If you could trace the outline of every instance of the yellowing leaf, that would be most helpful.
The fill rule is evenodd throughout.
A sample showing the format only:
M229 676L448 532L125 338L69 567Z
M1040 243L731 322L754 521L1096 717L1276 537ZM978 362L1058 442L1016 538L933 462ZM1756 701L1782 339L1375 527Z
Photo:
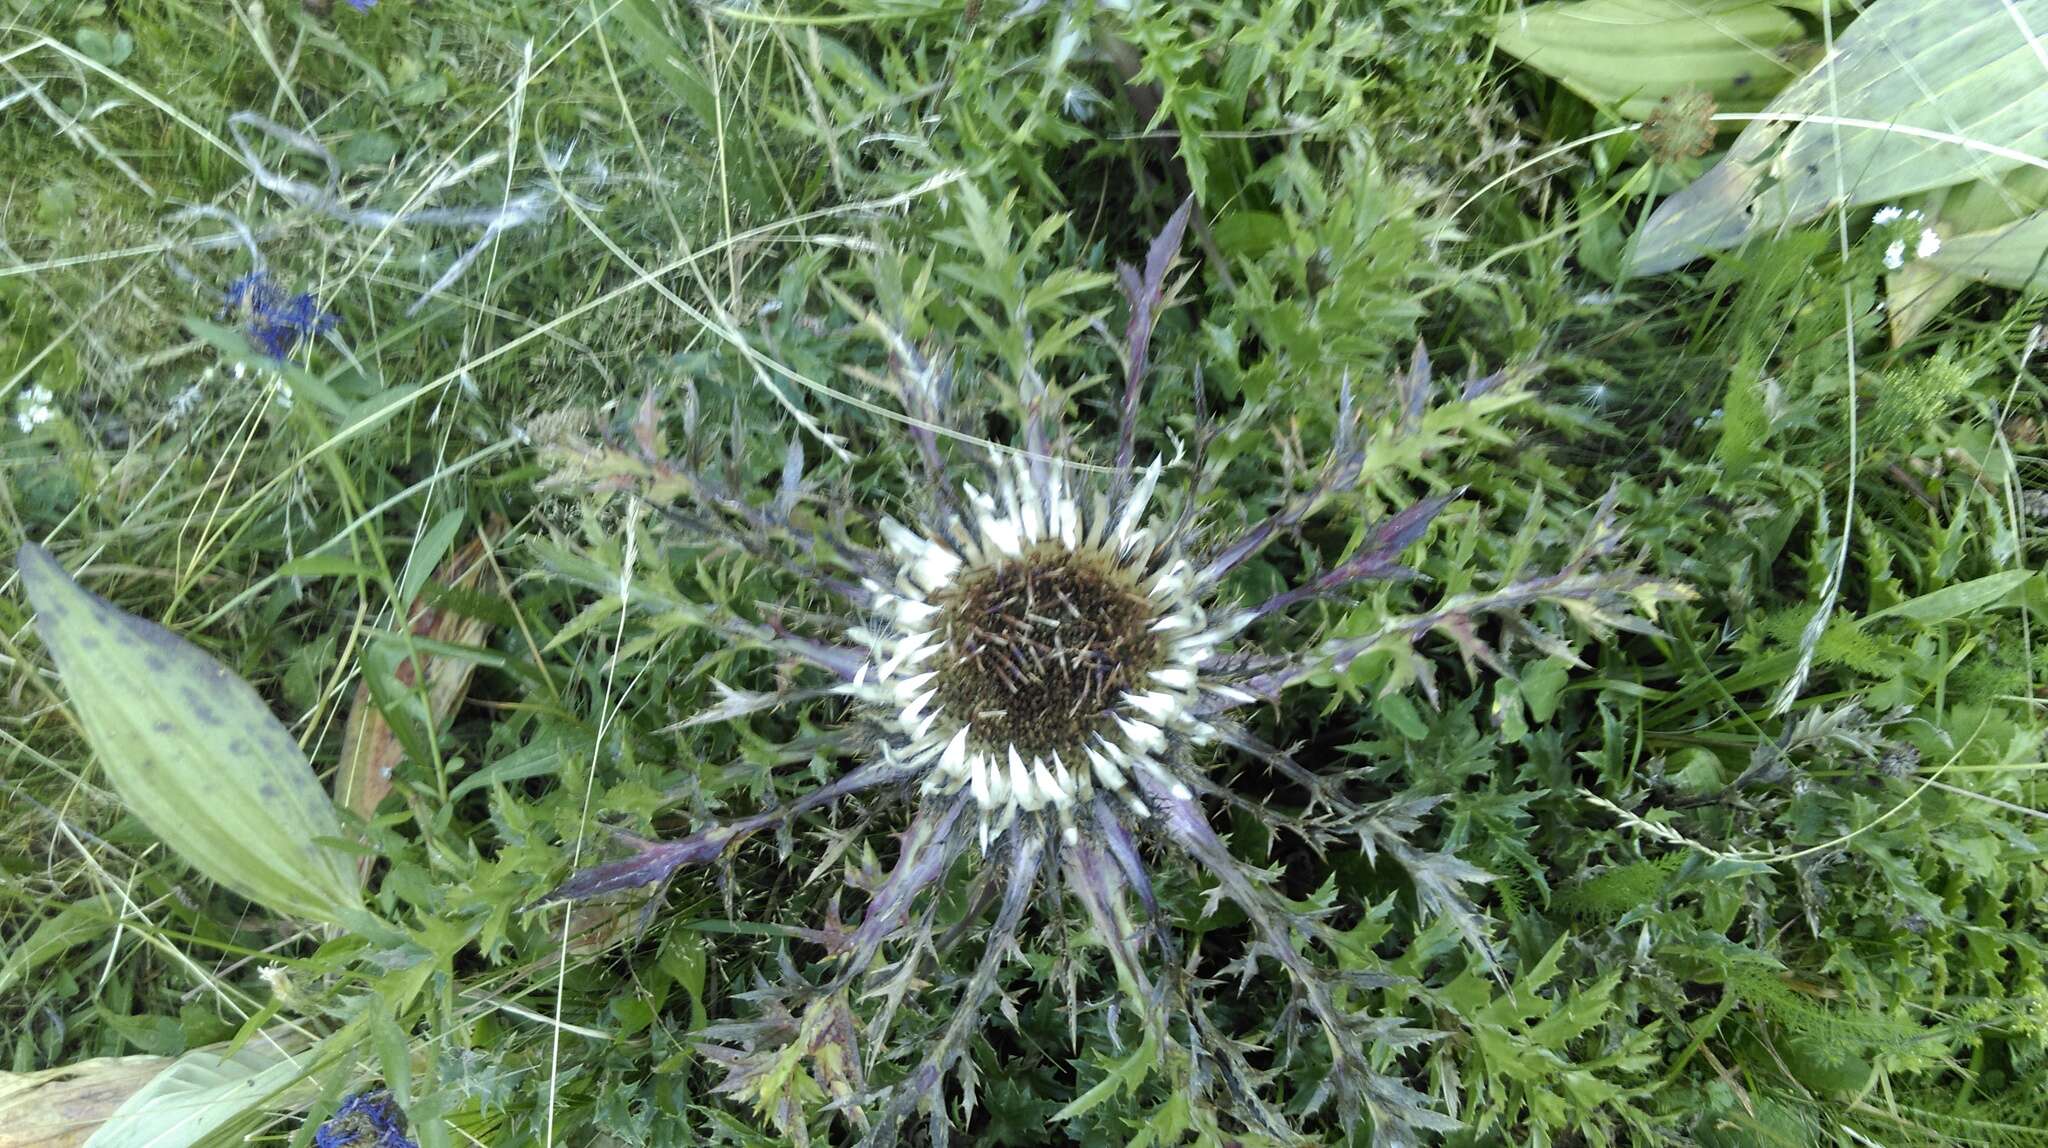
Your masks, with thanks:
M406 758L405 747L375 704L367 681L357 689L345 731L340 764L335 777L335 797L347 808L368 821L391 787L391 772ZM462 703L475 669L475 662L421 652L399 663L397 674L401 687L414 685L423 669L428 713L436 724L446 721ZM410 632L421 638L453 646L478 645L488 633L491 624L435 606L415 605L409 615ZM443 585L464 590L475 588L486 572L487 540L504 530L500 521L443 562L435 580Z
M37 632L54 659L82 729L110 782L132 812L194 869L230 889L282 913L336 925L362 918L359 883L347 854L322 840L341 836L339 818L298 745L251 687L202 650L153 622L133 617L79 586L47 550L29 544L17 556L22 579L36 614Z
M171 1058L154 1056L103 1057L32 1073L0 1073L0 1148L79 1148L129 1098L172 1063Z

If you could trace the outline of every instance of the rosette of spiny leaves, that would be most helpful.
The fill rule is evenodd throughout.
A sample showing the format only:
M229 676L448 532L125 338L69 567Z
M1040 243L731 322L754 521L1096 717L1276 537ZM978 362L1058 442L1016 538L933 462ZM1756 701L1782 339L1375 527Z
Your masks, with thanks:
M1448 917L1489 964L1488 924L1464 891L1489 875L1453 856L1411 843L1434 797L1362 798L1346 776L1316 771L1252 732L1243 714L1312 679L1336 680L1366 655L1393 655L1395 685L1439 691L1419 643L1445 635L1471 666L1506 672L1500 645L1517 639L1570 658L1571 640L1538 617L1568 617L1593 633L1656 632L1646 613L1681 590L1612 566L1621 536L1608 504L1561 568L1442 598L1429 609L1297 650L1266 650L1256 641L1261 621L1312 598L1343 595L1363 582L1414 577L1399 560L1459 492L1428 495L1365 530L1355 551L1316 577L1261 602L1229 601L1222 590L1232 571L1359 486L1375 445L1428 436L1515 400L1503 374L1468 382L1446 404L1419 347L1378 426L1345 385L1327 458L1276 513L1236 536L1204 527L1202 435L1185 464L1137 463L1138 413L1152 333L1186 208L1122 284L1131 307L1118 435L1108 464L1094 464L1058 419L1041 380L1020 381L1017 444L986 444L950 425L952 379L942 364L885 328L892 390L917 461L904 489L922 504L916 522L828 502L806 479L794 444L773 497L749 498L732 465L705 457L700 442L670 458L651 397L619 441L545 443L562 483L635 494L696 543L728 546L838 600L841 612L762 621L636 591L634 601L812 667L813 678L761 693L719 684L722 702L687 724L726 720L805 700L844 698L845 723L804 749L843 756L845 771L785 804L662 841L619 835L632 855L576 873L551 896L572 901L647 885L720 858L763 829L787 840L794 819L858 793L896 797L910 806L892 869L874 874L860 919L806 933L827 952L829 976L810 984L785 964L784 983L756 991L759 1019L720 1025L704 1036L732 1094L749 1099L785 1134L802 1139L802 1097L835 1107L871 1145L891 1144L921 1112L937 1145L953 1128L945 1081L957 1078L962 1109L974 1103L971 1046L1012 979L1012 958L1066 906L1076 907L1111 964L1119 1002L1075 1002L1125 1008L1173 1091L1198 1098L1189 1118L1219 1137L1290 1144L1327 1111L1348 1129L1369 1118L1375 1144L1413 1143L1420 1132L1459 1126L1400 1076L1399 1052L1442 1035L1363 1010L1362 995L1391 981L1331 919L1328 899L1291 900L1271 872L1238 858L1210 819L1235 807L1321 851L1351 845L1406 869L1423 913ZM1278 968L1288 1001L1269 1031L1226 1031L1153 889L1159 865L1192 865L1245 914L1252 942L1222 977L1238 981ZM1255 761L1307 794L1292 810L1226 785L1220 758ZM911 996L947 991L955 1000L934 1031L892 1040ZM548 556L558 574L615 593L620 576L597 562L557 549ZM980 949L963 979L936 989L934 971L979 928ZM941 925L947 901L970 906L967 919ZM879 1002L858 1030L847 1002Z

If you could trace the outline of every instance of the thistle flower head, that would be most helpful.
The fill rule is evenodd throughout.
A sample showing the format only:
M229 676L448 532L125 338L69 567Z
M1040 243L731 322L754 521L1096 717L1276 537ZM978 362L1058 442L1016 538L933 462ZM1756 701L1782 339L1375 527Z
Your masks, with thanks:
M885 519L881 531L896 567L892 582L868 581L876 622L851 634L870 654L856 675L855 691L884 708L894 738L884 752L924 771L927 794L968 793L979 811L983 842L1022 815L1050 811L1071 841L1074 809L1100 792L1114 794L1140 814L1147 808L1134 790L1133 775L1147 775L1185 799L1190 791L1172 772L1170 748L1208 740L1214 731L1198 715L1205 663L1228 636L1228 626L1212 626L1171 526L1145 516L1162 467L1155 462L1120 503L1081 491L1065 471L1016 459L998 467L993 491L964 486L965 511L941 515L928 533ZM1210 690L1229 689L1211 677Z

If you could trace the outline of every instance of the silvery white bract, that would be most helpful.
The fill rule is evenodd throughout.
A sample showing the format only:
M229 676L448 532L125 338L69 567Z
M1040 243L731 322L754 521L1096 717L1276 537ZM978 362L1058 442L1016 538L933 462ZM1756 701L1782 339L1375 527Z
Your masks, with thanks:
M1462 892L1488 875L1455 857L1409 844L1437 796L1356 797L1354 778L1307 768L1237 719L1245 707L1374 654L1393 666L1387 688L1416 684L1435 701L1434 669L1415 644L1432 633L1449 637L1469 663L1500 670L1510 641L1572 660L1572 645L1554 630L1568 619L1595 634L1656 631L1640 614L1683 591L1595 565L1620 544L1609 504L1559 570L1440 598L1431 609L1302 649L1265 651L1254 640L1260 620L1366 581L1413 578L1399 561L1459 492L1424 497L1360 533L1352 553L1298 587L1246 604L1225 589L1234 570L1362 482L1374 434L1456 443L1521 398L1500 374L1440 394L1422 349L1391 384L1375 431L1348 385L1338 394L1334 440L1321 466L1273 512L1232 537L1198 503L1202 450L1178 463L1135 464L1139 398L1151 332L1186 208L1123 281L1132 310L1117 450L1107 465L1090 465L1051 417L1043 383L1025 380L1017 445L985 444L949 426L950 374L903 339L890 337L891 385L920 471L909 480L923 514L912 523L831 503L806 482L794 444L773 497L750 500L729 465L707 463L693 424L684 460L671 459L651 398L625 441L602 445L560 437L541 443L565 484L637 495L690 537L744 553L845 604L836 618L807 602L801 627L742 619L639 584L623 595L618 567L556 547L542 553L557 575L812 666L822 682L757 693L718 682L719 703L684 725L726 720L795 702L845 698L850 721L823 744L854 764L788 804L661 841L622 837L633 855L577 873L552 896L574 900L663 881L685 866L715 861L749 836L860 791L913 803L892 871L876 875L858 925L818 930L830 976L747 992L761 1019L711 1025L702 1049L731 1072L719 1091L753 1102L789 1137L802 1137L808 1116L768 1082L798 1055L868 1144L890 1143L921 1108L933 1143L946 1144L952 1118L942 1085L956 1072L968 1097L975 1068L965 1056L1034 906L1053 924L1065 892L1114 966L1116 995L1075 1005L1114 1040L1137 1039L1168 1090L1197 1098L1187 1118L1221 1138L1291 1140L1329 1104L1344 1127L1370 1119L1375 1143L1394 1144L1458 1124L1406 1081L1401 1051L1441 1035L1366 1010L1367 989L1396 982L1330 923L1330 904L1285 897L1271 872L1239 860L1211 826L1208 809L1235 806L1319 851L1350 846L1405 867L1424 915L1449 918L1489 964L1488 924ZM1290 1002L1274 1030L1248 1033L1217 1026L1152 887L1145 840L1161 858L1190 858L1245 915L1253 943L1223 971L1233 982L1272 962ZM993 921L964 983L933 976L936 913L947 902ZM908 998L934 982L960 985L947 1020L925 1022L911 1068L890 1050ZM1217 755L1257 764L1299 794L1295 809L1230 789ZM1070 1120L1111 1095L1098 1087L1055 1118ZM1276 1059L1256 1067L1248 1055L1263 1043ZM1503 636L1479 638L1482 616Z

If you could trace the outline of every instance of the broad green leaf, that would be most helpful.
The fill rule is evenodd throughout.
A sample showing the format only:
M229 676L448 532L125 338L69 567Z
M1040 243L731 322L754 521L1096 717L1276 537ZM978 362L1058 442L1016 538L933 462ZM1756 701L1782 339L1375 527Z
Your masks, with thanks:
M487 786L551 775L560 769L566 754L566 739L558 736L544 736L465 778L451 790L449 797L451 803L470 792Z
M213 880L281 913L339 925L363 916L357 879L349 855L320 841L341 837L339 820L303 752L253 689L205 652L157 624L131 616L79 586L48 551L32 544L21 549L18 562L42 641L53 657L84 734L123 802L188 864Z
M290 361L274 359L257 350L242 331L198 318L187 318L184 323L188 330L228 360L254 367L282 376L295 396L307 397L332 414L345 416L350 406L324 380Z
M2036 575L2028 570L2012 570L1990 575L1941 589L1895 605L1867 616L1865 622L1890 617L1901 617L1927 624L1935 624L1974 613L1998 603Z
M231 1054L201 1049L186 1053L128 1098L85 1144L83 1148L186 1148L193 1145L243 1141L237 1136L213 1137L232 1123L246 1118L253 1124L259 1106L274 1105L306 1072L294 1055L303 1042L286 1035L275 1039L261 1035ZM311 1081L302 1082L300 1102L310 1099L314 1089Z
M666 25L659 8L648 0L622 0L610 11L615 36L657 78L686 105L699 123L716 124L720 117L713 88L693 59L696 52Z
M1706 93L1723 109L1756 110L1797 73L1778 50L1804 35L1799 21L1769 0L1557 0L1508 10L1496 20L1494 39L1499 49L1554 78L1588 101L1632 118L1647 118L1664 98L1695 92Z
M1923 261L1933 272L2018 290L2039 292L2048 289L2048 213L2039 213L2006 226L1953 237L1932 257Z
M1704 254L1816 218L1843 196L1850 205L1893 202L1906 196L1993 175L2048 155L2040 125L2048 120L2048 88L2040 45L2025 30L2048 28L2048 0L1879 0L1837 37L1833 62L1804 75L1770 104L1766 118L1750 123L1719 165L1658 208L1635 241L1628 270L1639 275L1669 270Z

